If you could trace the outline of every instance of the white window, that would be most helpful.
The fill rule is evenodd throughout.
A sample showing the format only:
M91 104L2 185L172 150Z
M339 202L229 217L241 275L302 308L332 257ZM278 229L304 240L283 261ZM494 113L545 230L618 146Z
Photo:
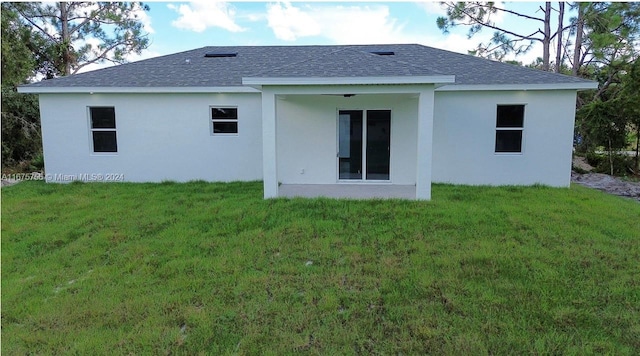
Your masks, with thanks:
M211 107L211 120L212 124L211 127L213 135L238 135L238 121L237 108L233 107Z
M96 153L113 153L117 152L116 122L115 119L115 107L89 107L92 142L92 150Z
M497 108L496 131L495 150L496 153L522 153L523 129L525 105L498 105Z

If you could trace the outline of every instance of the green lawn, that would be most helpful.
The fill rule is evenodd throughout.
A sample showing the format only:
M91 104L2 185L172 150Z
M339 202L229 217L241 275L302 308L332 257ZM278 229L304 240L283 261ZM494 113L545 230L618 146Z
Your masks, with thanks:
M576 186L569 189L505 187L501 188L434 185L432 202L392 201L285 200L262 200L262 183L69 184L61 185L27 182L2 189L2 354L286 354L304 351L314 354L637 354L640 350L640 203Z

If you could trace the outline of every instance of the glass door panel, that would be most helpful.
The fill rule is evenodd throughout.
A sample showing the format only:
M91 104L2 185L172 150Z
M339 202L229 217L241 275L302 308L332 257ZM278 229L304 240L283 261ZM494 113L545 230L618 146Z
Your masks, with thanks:
M367 110L366 131L366 180L389 180L390 164L390 122L391 114L389 110Z
M339 111L339 131L338 135L339 145L338 151L339 167L339 179L357 179L359 180L363 178L362 171L363 152L362 148L363 144L363 115L362 111Z

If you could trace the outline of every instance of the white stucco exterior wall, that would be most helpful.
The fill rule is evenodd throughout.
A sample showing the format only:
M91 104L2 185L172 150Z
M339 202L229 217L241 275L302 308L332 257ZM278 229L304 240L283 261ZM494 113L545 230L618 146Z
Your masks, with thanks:
M433 182L478 185L530 185L538 183L558 187L569 187L570 177L576 94L576 90L555 90L553 91L491 91L435 92L435 103L433 165ZM495 153L496 108L498 104L525 104L522 154Z
M40 94L40 104L46 174L49 181L66 182L60 175L78 176L84 174L122 174L125 181L140 182L159 182L165 180L186 181L199 179L209 181L262 180L262 135L260 94ZM115 106L118 150L117 154L92 153L91 138L88 110L92 106ZM211 136L210 106L238 107L238 136Z
M277 100L277 132L278 180L284 184L334 184L338 182L337 145L338 110L369 110L386 109L391 110L390 169L390 184L412 185L416 183L416 138L418 98L416 94L360 94L348 98L338 95L280 95Z
M122 174L127 182L158 182L164 180L187 181L197 179L209 181L259 180L263 179L262 100L260 93L232 94L40 94L40 102L46 174L50 181L65 182L54 178L58 175L77 176L84 174ZM576 90L530 91L436 91L434 105L432 174L433 182L480 185L528 185L537 183L564 187L569 186ZM391 109L391 135L390 184L416 185L418 95L416 90L413 94L393 94L361 93L348 99L338 95L275 95L276 123L277 181L287 184L333 184L337 182L337 110ZM525 104L522 154L494 154L495 140L496 108L497 104ZM91 137L88 110L89 106L114 106L116 114L118 154L94 154L91 149ZM239 132L238 136L211 136L210 106L238 106ZM388 90L387 86L367 88L367 90ZM346 92L338 87L335 93Z

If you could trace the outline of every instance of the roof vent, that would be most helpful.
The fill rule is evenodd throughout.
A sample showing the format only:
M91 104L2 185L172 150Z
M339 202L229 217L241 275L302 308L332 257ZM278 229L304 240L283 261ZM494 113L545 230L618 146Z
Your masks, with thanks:
M237 52L209 52L205 54L204 57L208 58L212 58L231 57L235 57L237 56Z
M371 51L370 53L382 56L386 56L395 55L395 52L393 51Z

